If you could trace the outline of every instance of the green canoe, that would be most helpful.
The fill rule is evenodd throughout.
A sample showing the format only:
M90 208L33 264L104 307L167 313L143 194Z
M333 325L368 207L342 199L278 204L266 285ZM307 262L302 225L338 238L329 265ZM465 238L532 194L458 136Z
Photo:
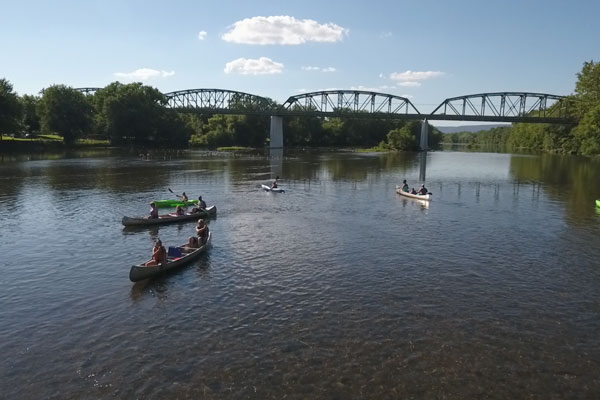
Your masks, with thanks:
M154 201L156 207L160 208L175 207L179 205L183 206L186 205L196 205L198 202L198 200L191 200L185 202L185 204L182 200L178 199L171 199L169 200L158 200Z

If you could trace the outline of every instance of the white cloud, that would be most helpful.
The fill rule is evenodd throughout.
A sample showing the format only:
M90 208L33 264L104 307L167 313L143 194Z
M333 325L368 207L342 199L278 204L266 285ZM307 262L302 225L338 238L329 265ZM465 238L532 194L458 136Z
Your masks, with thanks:
M302 20L298 20L290 16L272 16L266 17L259 16L241 20L234 23L230 31L223 35L222 39L228 42L247 44L268 45L272 44L291 45L296 45L303 44L307 42L323 42L332 43L341 41L349 31L333 23L321 24L313 20L306 19Z
M334 72L337 70L333 67L322 67L324 68L313 66L304 66L300 69L307 71L313 71L330 72Z
M383 32L380 34L380 38L384 39L387 38L391 37L393 35L391 31L390 33L389 31L387 32Z
M207 32L205 31L200 31L198 34L198 39L201 41L205 39L207 35Z
M412 71L408 70L402 73L396 72L390 74L390 78L395 81L401 82L410 81L420 81L435 78L444 75L444 73L440 71Z
M421 85L421 83L420 82L412 81L404 81L400 82L397 82L398 87L399 86L406 87L420 87Z
M351 85L350 90L356 90L374 92L382 92L382 89L379 87L366 87L362 85L358 85L360 86L352 86Z
M139 80L143 81L155 78L164 78L169 77L174 75L176 73L173 71L161 71L148 68L141 68L131 72L117 72L113 74L117 77L122 78L126 80L130 80L135 81Z
M275 62L269 58L265 57L261 57L258 59L253 59L239 58L226 64L224 71L227 74L235 73L243 75L257 75L278 74L282 72L284 65L281 63Z
M417 87L421 86L420 81L431 79L444 75L446 73L439 71L412 71L408 70L404 72L394 72L390 74L390 78L399 86L408 87Z

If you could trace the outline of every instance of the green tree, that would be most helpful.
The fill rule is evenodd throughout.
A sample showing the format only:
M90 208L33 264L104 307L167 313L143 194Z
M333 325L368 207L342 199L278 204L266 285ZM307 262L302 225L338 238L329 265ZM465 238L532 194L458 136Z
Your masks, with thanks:
M419 126L419 122L410 122L401 128L397 128L392 130L388 132L387 137L387 143L388 147L394 150L402 150L400 151L415 150L417 147L417 143L415 131Z
M23 130L27 133L32 134L36 133L40 131L41 125L40 118L38 114L38 105L41 99L37 96L27 95L23 95L20 99L21 104L23 112L22 117L22 122L21 122Z
M579 117L583 117L587 112L589 110L600 104L600 63L595 63L593 60L588 62L584 62L581 72L577 74L578 80L575 89L575 96Z
M580 145L579 149L582 154L587 155L595 155L600 154L600 104L597 104L596 106L588 110L579 123L573 130L573 136L579 141Z
M79 137L90 130L92 123L92 107L88 100L84 94L72 88L62 85L54 85L44 90L38 109L41 121L42 131L47 132L55 132L62 136L65 143L69 145L73 143Z
M14 133L19 127L19 123L21 116L21 107L18 96L14 93L12 84L5 79L0 79L0 140L2 133Z
M112 144L134 143L141 145L146 145L168 142L169 136L169 122L179 121L166 114L172 112L165 109L166 100L163 94L156 89L139 83L123 84L119 82L114 82L94 94L93 102L96 113L96 126L100 134L109 138ZM164 121L165 117L168 121Z

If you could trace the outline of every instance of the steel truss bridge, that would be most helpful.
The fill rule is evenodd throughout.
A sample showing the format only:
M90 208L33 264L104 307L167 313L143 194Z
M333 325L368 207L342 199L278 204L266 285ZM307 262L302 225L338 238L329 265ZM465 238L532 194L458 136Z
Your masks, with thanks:
M322 116L331 117L340 116L378 119L441 120L493 122L512 122L568 124L573 122L569 116L569 108L573 105L563 96L539 93L519 92L502 92L465 95L446 99L429 114L421 113L408 98L376 92L352 90L332 90L307 93L289 97L283 105L279 106L268 98L237 91L218 89L191 89L166 93L166 107L180 112L206 114L224 114L282 116ZM101 88L77 88L85 94L92 94Z

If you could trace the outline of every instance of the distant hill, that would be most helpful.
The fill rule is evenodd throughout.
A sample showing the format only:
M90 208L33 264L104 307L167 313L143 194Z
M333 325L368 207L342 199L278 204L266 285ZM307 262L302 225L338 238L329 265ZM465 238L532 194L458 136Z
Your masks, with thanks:
M510 124L492 124L488 125L475 125L453 126L441 126L436 128L443 133L448 133L469 132L476 132L484 130L488 130L493 128L510 126Z

